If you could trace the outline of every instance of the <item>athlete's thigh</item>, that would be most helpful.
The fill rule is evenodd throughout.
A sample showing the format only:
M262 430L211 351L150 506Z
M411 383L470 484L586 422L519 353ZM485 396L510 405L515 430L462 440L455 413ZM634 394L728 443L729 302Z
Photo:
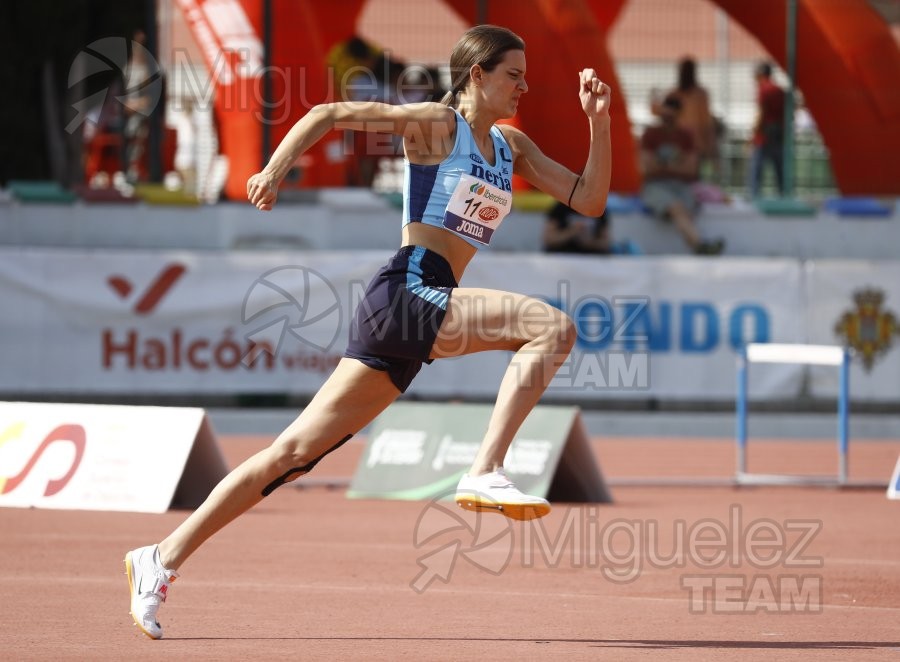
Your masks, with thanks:
M344 357L310 403L297 418L278 438L276 442L291 442L298 443L312 454L317 455L328 450L348 435L355 434L369 423L393 402L401 394L386 372L371 368L356 360Z
M548 327L558 325L563 313L541 300L521 294L480 288L453 288L447 310L431 352L430 358L444 358L491 350L503 350L516 351L526 342L541 335Z

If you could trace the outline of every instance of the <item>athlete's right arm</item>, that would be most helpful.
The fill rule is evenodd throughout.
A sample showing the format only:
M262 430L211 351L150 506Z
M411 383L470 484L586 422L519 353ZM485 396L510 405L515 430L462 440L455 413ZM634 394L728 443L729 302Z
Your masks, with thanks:
M333 129L348 129L400 135L417 144L421 141L428 145L443 144L455 126L455 113L446 105L430 102L398 105L370 102L339 102L315 106L293 126L277 148L263 171L250 177L247 184L248 200L262 211L270 210L276 199L278 186L299 156L306 151Z

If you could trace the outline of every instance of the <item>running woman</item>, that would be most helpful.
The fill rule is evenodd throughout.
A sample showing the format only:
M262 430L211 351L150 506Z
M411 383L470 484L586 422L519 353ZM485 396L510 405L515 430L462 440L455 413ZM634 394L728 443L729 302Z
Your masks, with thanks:
M541 301L513 293L457 286L467 266L480 247L486 246L510 209L512 171L589 218L604 213L611 170L609 89L590 68L579 72L577 93L590 127L589 155L580 176L548 157L519 129L494 123L514 116L522 96L527 92L525 42L506 28L482 24L467 31L453 49L450 62L453 87L441 103L420 103L395 106L368 102L342 102L316 106L290 130L263 171L248 178L248 200L261 211L272 210L280 184L297 158L335 127L390 132L402 137L406 158L401 248L375 276L358 308L345 355L309 405L270 446L243 462L218 484L204 503L162 542L128 552L124 561L130 586L132 618L146 635L156 640L163 635L156 614L182 564L204 541L280 486L310 471L316 463L369 423L405 391L424 362L490 350L515 351L501 384L483 442L470 470L459 482L455 501L470 510L492 509L514 519L529 519L549 513L548 501L521 493L503 472L503 461L513 437L572 348L577 336L572 321L561 311Z

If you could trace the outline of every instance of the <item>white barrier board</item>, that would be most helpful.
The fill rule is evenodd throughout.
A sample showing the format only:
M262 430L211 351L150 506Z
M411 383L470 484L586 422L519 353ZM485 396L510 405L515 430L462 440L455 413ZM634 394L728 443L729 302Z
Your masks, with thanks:
M164 513L171 505L197 506L228 471L202 408L178 408L0 402L0 506Z

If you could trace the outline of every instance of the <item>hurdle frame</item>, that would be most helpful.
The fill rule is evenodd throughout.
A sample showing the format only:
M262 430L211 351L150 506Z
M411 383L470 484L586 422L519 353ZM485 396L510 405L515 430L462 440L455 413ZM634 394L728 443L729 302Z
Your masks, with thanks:
M736 464L735 481L737 485L833 485L844 486L848 485L849 415L849 371L851 355L848 348L839 346L777 343L749 343L742 348L737 360L736 425ZM747 436L749 363L772 363L834 366L839 368L839 390L837 404L837 415L838 473L836 477L826 476L803 476L776 474L754 474L747 471Z

